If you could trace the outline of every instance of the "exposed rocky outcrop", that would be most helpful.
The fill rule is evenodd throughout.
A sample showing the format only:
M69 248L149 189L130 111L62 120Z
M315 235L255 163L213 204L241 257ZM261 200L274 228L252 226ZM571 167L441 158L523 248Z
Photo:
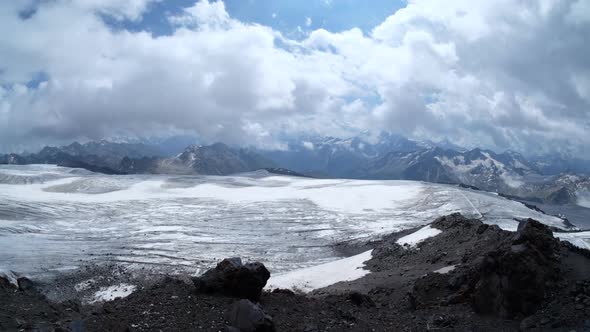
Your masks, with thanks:
M529 219L519 225L518 231L512 236L506 239L497 249L490 252L484 256L482 261L474 267L476 271L473 289L473 305L477 311L486 314L493 314L506 318L512 318L533 313L537 310L547 294L555 288L561 276L559 257L559 241L553 238L551 231L545 226L534 220Z
M206 272L201 276L193 279L194 284L198 292L209 293L216 293L256 301L260 299L261 292L270 276L270 273L262 263L251 263L243 264L240 258L228 258L219 263L215 268Z
M29 291L34 289L34 283L28 277L20 276L11 271L6 272L0 272L0 289L10 290L25 291Z

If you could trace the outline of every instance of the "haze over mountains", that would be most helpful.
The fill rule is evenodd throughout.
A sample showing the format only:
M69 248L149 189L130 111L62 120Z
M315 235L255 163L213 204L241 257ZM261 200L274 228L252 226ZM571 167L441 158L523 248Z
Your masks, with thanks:
M590 190L590 180L587 175L590 169L590 162L556 156L526 158L521 154L509 151L501 153L480 149L467 150L447 143L439 144L427 141L417 141L384 132L374 139L363 135L345 139L315 136L287 140L285 149L277 150L231 147L222 143L207 145L190 145L179 152L178 139L157 143L116 143L105 141L72 144L60 147L46 147L34 154L8 154L0 157L0 164L55 164L64 166L84 168L92 171L111 174L185 174L226 175L266 168L272 171L292 172L317 177L368 179L398 179L445 183L460 184L538 202L562 204L576 202L579 196L584 198Z

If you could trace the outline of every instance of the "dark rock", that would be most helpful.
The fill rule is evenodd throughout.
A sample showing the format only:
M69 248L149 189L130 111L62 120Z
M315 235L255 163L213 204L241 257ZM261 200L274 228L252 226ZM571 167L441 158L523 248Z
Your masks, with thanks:
M433 227L442 230L450 229L460 227L466 228L479 227L484 224L482 222L474 219L469 219L465 217L459 213L454 213L449 215L437 218L431 225Z
M241 258L231 258L222 260L215 268L208 271L200 277L194 278L193 281L198 292L209 293L217 293L235 297L256 301L260 300L261 292L270 276L270 273L262 263L254 263L242 264Z
M475 283L473 302L475 308L479 313L493 314L506 318L513 318L520 315L529 315L534 313L547 294L557 283L560 276L557 256L559 241L553 238L552 234L548 227L534 220L530 219L519 225L518 231L512 238L499 245L498 249L487 254L479 268Z
M246 332L271 332L276 331L271 317L264 312L260 306L248 300L243 299L233 304L232 308L228 313L227 318L231 328L235 328L239 331Z
M315 332L319 331L318 326L312 323L308 323L304 326L303 331L306 332Z
M479 226L478 227L476 232L477 234L481 234L483 233L487 230L489 226L487 224L483 224Z
M533 328L537 326L537 322L535 317L533 316L529 316L521 321L520 325L520 329L523 330L525 330Z
M486 242L477 241L477 247L467 248L461 256L461 266L450 274L430 273L416 280L408 297L410 308L415 309L444 306L461 303L470 303L477 313L512 319L531 315L538 309L545 299L558 289L563 279L560 269L560 241L554 238L550 229L546 226L532 219L525 220L520 224L516 233L503 231L494 226L485 226L480 221L467 219L458 213L435 219L431 227L443 230L443 234L456 234L456 241L480 238ZM428 254L429 263L440 261L441 253Z
M433 314L428 321L428 330L432 329L451 328L456 324L456 318L454 317L438 314Z
M274 294L280 294L291 295L295 295L295 294L292 290L288 289L276 288L278 289L273 289L272 292Z
M16 289L17 287L17 278L13 273L9 271L10 272L0 272L0 289Z
M513 241L514 244L528 244L536 249L541 251L544 255L549 256L555 253L559 244L555 239L549 227L533 219L528 219L523 222L519 223L518 228Z
M0 276L0 289L10 289L15 288L14 284L11 283L6 277Z
M25 277L20 277L17 279L18 289L21 291L29 291L34 289L34 283L29 279Z
M351 292L347 297L347 299L357 306L360 306L375 307L375 304L371 297L365 294L364 294L357 292Z

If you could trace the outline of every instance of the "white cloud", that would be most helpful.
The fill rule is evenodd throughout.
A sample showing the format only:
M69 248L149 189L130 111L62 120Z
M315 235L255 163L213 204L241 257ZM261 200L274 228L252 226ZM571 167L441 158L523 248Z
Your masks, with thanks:
M313 143L308 141L303 141L303 145L306 149L310 150L314 150L314 148L315 148Z
M303 41L291 40L269 27L241 22L229 16L223 2L199 1L178 15L167 17L174 28L172 35L155 37L147 32L120 31L107 26L97 13L137 21L149 7L151 1L66 1L40 2L36 12L25 21L17 15L24 5L8 1L0 3L0 29L16 33L0 34L0 136L4 150L32 142L172 133L193 131L210 140L262 145L273 144L277 133L308 131L340 136L362 129L389 130L415 137L446 138L460 144L519 149L573 147L587 156L589 116L588 47L584 44L590 28L577 14L587 1L547 0L537 2L500 2L413 0L368 33L355 29L339 32L315 29ZM34 89L25 84L41 71L49 78Z
M305 21L305 25L308 27L310 27L312 24L312 19L310 17L306 17Z
M230 18L227 12L223 1L216 1L212 2L204 1L199 1L191 7L184 9L184 14L176 16L171 16L168 18L171 23L183 26L201 26L201 28L208 27L219 27L230 22Z

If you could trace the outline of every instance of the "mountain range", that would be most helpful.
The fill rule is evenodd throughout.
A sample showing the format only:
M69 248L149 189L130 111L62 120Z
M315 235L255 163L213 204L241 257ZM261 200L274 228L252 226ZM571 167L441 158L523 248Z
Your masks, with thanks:
M116 143L105 141L72 144L60 147L45 147L38 153L22 155L10 154L0 156L0 164L55 164L63 166L83 168L96 172L112 174L192 174L225 175L262 169L285 174L297 174L326 178L380 179L399 179L458 184L537 202L562 204L576 202L577 198L590 192L590 180L583 160L566 159L557 157L527 158L518 153L510 151L502 153L477 148L469 150L455 146L447 142L441 143L413 140L397 135L382 133L374 137L363 135L344 139L331 137L311 136L287 140L285 150L267 150L233 147L220 143L209 145L190 145L177 153L180 142L172 141L174 145L146 143Z

